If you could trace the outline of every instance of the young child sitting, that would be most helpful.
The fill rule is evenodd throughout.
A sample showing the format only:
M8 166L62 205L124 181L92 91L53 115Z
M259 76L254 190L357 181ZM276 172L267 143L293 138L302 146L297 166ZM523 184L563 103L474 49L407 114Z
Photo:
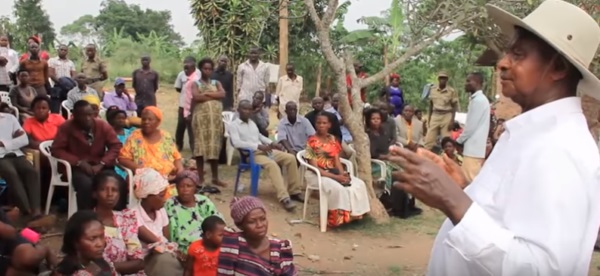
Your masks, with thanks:
M189 247L184 276L216 276L220 247L224 233L226 224L219 216L210 216L204 220L201 226L202 232L202 239L194 242Z

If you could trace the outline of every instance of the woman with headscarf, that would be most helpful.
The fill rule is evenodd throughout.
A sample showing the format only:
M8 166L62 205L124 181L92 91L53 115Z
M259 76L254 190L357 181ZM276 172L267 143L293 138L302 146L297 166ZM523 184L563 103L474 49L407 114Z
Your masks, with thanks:
M37 36L33 35L34 36L29 37L27 44L28 45L32 43L36 43L37 44L41 47L42 40ZM50 58L50 57L47 51L41 49L39 55L42 60L48 61ZM29 58L31 56L30 55L29 51L27 51L23 54L22 54L19 60L19 62L23 61Z
M148 106L142 112L141 117L143 122L141 128L134 130L125 142L123 147L120 152L118 160L121 165L134 171L141 168L152 168L164 176L174 178L175 175L184 169L182 161L182 157L170 133L159 129L160 124L163 118L162 112L156 106Z
M154 169L148 168L144 168L136 171L133 181L135 186L134 191L134 195L140 200L140 204L132 209L136 212L136 216L138 225L138 236L143 246L145 258L145 272L149 275L183 275L183 267L177 257L181 255L179 252L177 244L169 241L169 220L164 206L165 198L169 184L167 179Z
M177 243L181 252L186 252L190 244L195 241L201 239L202 234L201 225L205 218L215 215L222 217L213 202L207 197L200 194L196 194L196 188L199 183L199 177L195 171L185 170L176 176L176 183L177 195L167 200L165 208L169 217L170 240Z
M389 103L394 106L393 113L394 117L398 116L401 113L404 106L404 98L403 91L400 86L400 76L394 73L390 75L390 85L384 88L381 93L382 100Z
M218 269L219 275L234 275L257 276L267 275L280 276L295 276L298 272L293 262L292 243L288 240L281 240L267 237L268 223L265 206L258 198L250 196L246 196L241 198L234 198L231 204L231 216L234 222L241 232L226 232L223 238L221 246L218 264Z

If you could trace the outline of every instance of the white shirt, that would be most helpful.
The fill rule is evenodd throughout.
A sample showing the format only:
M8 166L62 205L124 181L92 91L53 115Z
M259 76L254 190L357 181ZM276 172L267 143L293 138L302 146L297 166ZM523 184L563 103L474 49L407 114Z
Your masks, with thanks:
M280 77L277 84L276 90L276 94L279 98L280 102L279 103L284 106L287 102L292 101L299 103L300 96L303 90L303 78L297 74L295 79L293 80L287 75L283 75L285 76Z
M572 97L551 102L522 114L505 123L506 131L502 134L491 155L476 178L465 190L473 202L461 221L455 226L447 219L443 224L434 243L427 275L483 276L487 275L526 276L534 275L549 276L581 276L588 275L589 266L600 223L599 193L600 177L600 158L594 141L588 129L579 98Z
M14 153L18 156L23 156L23 152L19 149L28 145L29 141L28 137L25 133L17 119L12 114L0 113L0 129L3 131L0 131L0 141L5 145L2 147L0 147L0 158L2 158L7 154ZM19 131L23 134L13 139L14 134Z
M237 71L237 75L236 80L237 84L236 86L239 91L238 101L245 100L251 100L254 93L258 91L262 91L266 93L269 85L270 77L270 68L268 64L261 61L259 61L255 69L248 59L247 61L239 65Z
M485 158L487 139L489 135L490 119L491 114L489 101L482 91L480 90L471 95L468 107L465 129L457 139L458 144L464 144L463 155L466 156L476 158Z
M178 75L175 82L174 87L177 89L181 89L179 97L179 107L184 107L185 105L185 95L186 97L185 85L188 81L188 77L183 70ZM201 76L201 71L197 69L196 69L195 73L196 73L196 81L200 80Z
M243 122L241 119L237 118L229 124L228 131L230 136L230 140L234 148L240 149L244 149L257 150L259 145L263 144L266 145L273 143L273 141L266 137L260 134L258 127L251 119L248 119L248 122Z
M71 72L76 72L76 69L74 64L71 60L67 59L61 59L58 57L53 57L48 60L48 66L51 68L55 69L56 78L67 77L71 77Z

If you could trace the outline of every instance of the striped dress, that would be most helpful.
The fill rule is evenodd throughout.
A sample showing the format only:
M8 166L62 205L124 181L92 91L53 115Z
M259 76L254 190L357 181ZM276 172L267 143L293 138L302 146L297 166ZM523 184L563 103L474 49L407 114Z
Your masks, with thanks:
M293 263L292 242L288 240L269 239L271 251L269 261L253 253L247 244L246 240L241 236L239 232L226 232L221 245L219 258L217 275L222 276L228 275L245 276L295 276L299 274Z

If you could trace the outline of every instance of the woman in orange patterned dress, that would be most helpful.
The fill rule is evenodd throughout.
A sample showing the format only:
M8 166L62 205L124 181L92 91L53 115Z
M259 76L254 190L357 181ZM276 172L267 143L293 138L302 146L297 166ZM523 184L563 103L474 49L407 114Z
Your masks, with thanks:
M310 137L307 142L305 157L310 164L318 168L321 175L323 192L327 197L329 211L328 212L328 227L334 227L358 219L370 211L369 201L366 187L364 181L351 175L345 171L341 163L339 155L342 150L341 144L333 135L329 134L329 129L331 125L330 117L325 113L320 113L316 115L316 134ZM307 171L305 177L308 183L313 184L317 182L317 175L312 171Z
M163 131L159 127L163 117L162 112L156 107L152 106L148 106L141 112L142 123L141 128L133 131L127 139L120 152L118 160L119 164L131 170L135 173L137 169L146 168L154 169L162 175L170 179L174 179L177 173L182 172L184 168L182 156L178 150L173 138L167 131ZM168 191L168 196L176 195L176 190L173 184Z

